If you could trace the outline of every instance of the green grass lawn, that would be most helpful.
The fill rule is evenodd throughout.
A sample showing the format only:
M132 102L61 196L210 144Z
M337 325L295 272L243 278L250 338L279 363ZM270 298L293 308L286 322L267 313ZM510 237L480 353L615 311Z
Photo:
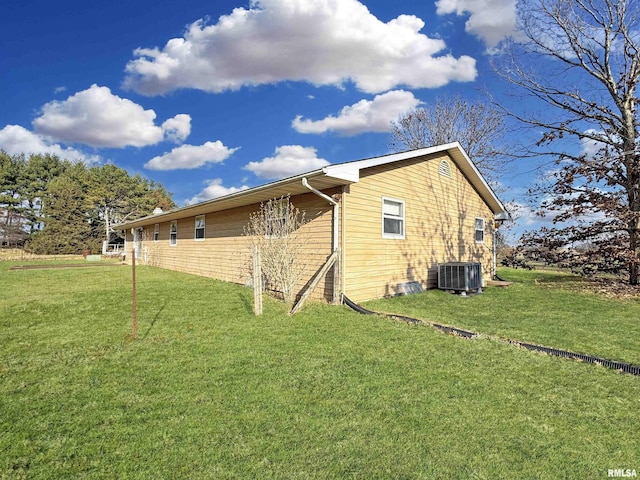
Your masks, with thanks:
M8 271L9 262L0 265L0 478L154 478L383 478L606 478L608 468L640 468L638 429L640 422L640 378L589 365L529 352L488 337L468 341L424 327L358 314L343 307L310 304L292 318L282 304L265 298L265 314L257 319L252 313L252 291L243 287L148 267L138 268L138 339L131 340L130 267ZM479 331L640 363L637 320L640 316L639 302L611 300L565 288L557 278L529 272L512 272L519 282L506 289L488 289L483 295L464 299L437 292L367 303L369 308L411 315Z
M367 309L392 313L399 313L503 338L509 338L640 365L640 297L633 299L617 299L591 293L585 286L588 281L576 276L559 272L546 272L505 269L499 272L501 278L515 282L507 288L488 287L483 294L464 298L434 289L421 295L400 297L367 303Z

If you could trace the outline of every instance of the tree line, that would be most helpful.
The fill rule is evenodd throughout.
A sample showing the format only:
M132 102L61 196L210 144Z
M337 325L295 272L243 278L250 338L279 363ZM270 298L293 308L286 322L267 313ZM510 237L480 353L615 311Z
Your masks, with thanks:
M161 184L138 175L130 176L127 171L111 164L88 166L82 163L76 163L48 154L10 155L0 149L0 240L3 246L20 245L37 254L74 254L86 251L97 253L101 251L103 241L112 242L117 240L120 235L117 226L124 221L151 214L155 208L169 209L175 206L171 196Z

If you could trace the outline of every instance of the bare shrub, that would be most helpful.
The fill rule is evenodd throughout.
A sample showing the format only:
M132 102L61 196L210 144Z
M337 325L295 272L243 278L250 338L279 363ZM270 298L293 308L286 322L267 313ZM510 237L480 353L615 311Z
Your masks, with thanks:
M304 241L300 234L299 229L305 222L305 213L295 208L288 197L280 197L261 203L260 209L250 215L249 223L244 227L244 234L250 238L251 249L257 248L260 253L263 284L265 288L280 293L286 302L293 303L296 294L295 288L302 278L305 267L303 251Z

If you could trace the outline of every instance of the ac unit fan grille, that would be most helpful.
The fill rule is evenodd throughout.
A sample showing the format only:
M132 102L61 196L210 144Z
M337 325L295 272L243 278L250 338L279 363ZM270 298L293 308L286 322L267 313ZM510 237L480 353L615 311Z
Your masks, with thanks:
M480 263L468 263L456 262L454 263L448 263L439 265L438 276L438 288L445 290L462 291L466 291L480 290L482 285L482 269Z

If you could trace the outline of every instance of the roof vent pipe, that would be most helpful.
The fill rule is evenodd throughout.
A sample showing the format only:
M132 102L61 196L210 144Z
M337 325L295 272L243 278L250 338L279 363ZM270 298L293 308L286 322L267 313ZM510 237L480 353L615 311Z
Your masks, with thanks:
M333 223L332 246L332 251L337 251L338 247L338 215L339 203L329 196L316 189L309 184L307 178L303 176L302 181L303 186L308 189L315 194L329 202L333 207Z

